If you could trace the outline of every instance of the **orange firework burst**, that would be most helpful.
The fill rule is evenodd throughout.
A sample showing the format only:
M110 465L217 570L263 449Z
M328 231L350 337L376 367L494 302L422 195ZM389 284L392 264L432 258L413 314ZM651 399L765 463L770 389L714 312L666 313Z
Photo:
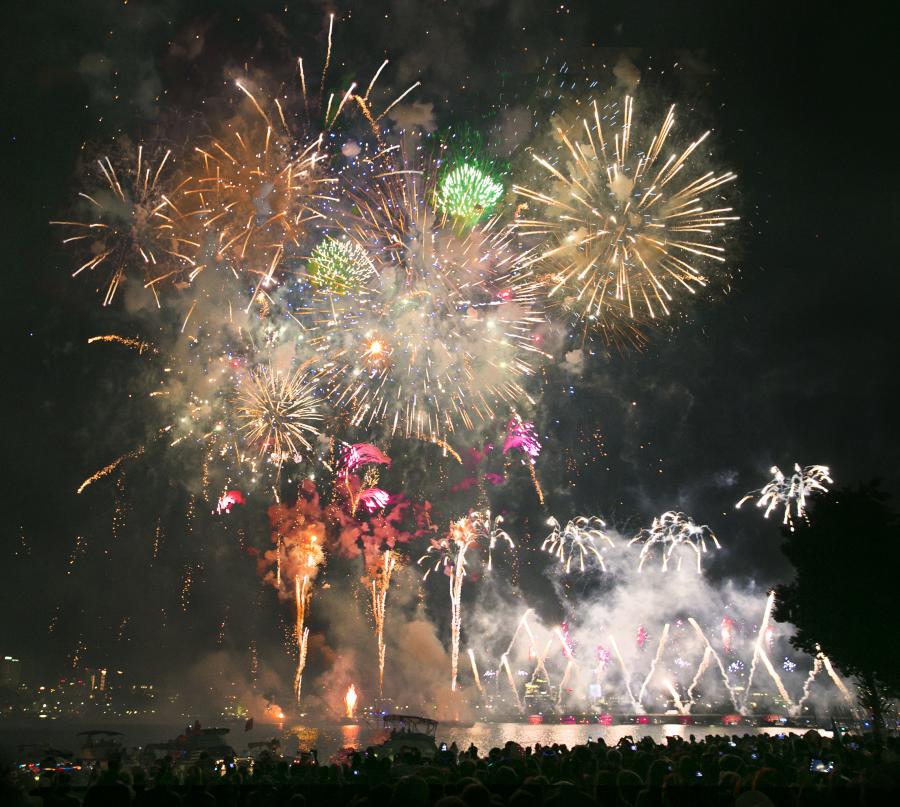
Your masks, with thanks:
M129 273L135 273L143 283L151 285L163 267L171 265L186 265L189 259L179 251L176 222L164 189L165 170L171 166L171 150L154 160L145 154L142 143L135 150L132 163L127 144L122 149L122 154L97 160L90 191L78 194L83 203L83 218L79 220L57 220L50 223L66 227L70 234L63 239L63 243L80 247L89 257L72 273L75 277L86 271L102 273L105 279L102 284L104 306L112 302L119 287Z

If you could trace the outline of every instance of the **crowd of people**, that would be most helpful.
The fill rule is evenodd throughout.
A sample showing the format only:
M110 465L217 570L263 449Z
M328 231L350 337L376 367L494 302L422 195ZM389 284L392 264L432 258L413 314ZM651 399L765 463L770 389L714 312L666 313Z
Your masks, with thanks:
M167 756L146 767L115 759L88 774L89 782L75 782L69 773L49 770L37 776L9 767L4 773L0 790L0 803L6 807L300 807L304 805L423 807L636 807L714 805L748 807L819 805L881 805L900 801L900 738L889 738L882 747L871 737L826 738L813 731L804 734L689 737L669 737L664 744L647 737L607 745L602 739L571 747L554 745L523 747L513 741L485 752L473 746L465 750L443 744L432 759L409 747L390 759L371 749L347 754L341 762L320 765L312 753L284 759L265 752L251 764L202 756L191 765L182 765Z

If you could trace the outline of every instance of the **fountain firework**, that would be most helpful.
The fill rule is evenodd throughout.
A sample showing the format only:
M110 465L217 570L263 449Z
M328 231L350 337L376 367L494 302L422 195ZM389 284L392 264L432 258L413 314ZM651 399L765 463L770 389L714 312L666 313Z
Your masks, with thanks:
M379 695L383 697L384 669L386 650L384 636L384 630L387 600L392 574L397 564L398 553L386 548L383 553L382 560L371 579L371 601L377 642L379 679Z
M462 585L467 573L467 552L476 545L485 551L487 557L486 570L491 571L493 551L499 541L504 541L512 550L516 547L510 537L500 526L504 520L499 515L492 519L489 511L474 511L467 516L453 522L447 535L438 540L433 540L425 555L419 559L419 564L428 563L423 579L427 579L431 572L442 570L448 575L451 606L451 691L456 691L457 685L459 646L461 626L461 611Z
M259 563L265 581L277 589L281 597L289 596L287 585L292 589L295 608L294 634L296 643L297 661L294 679L294 691L298 704L301 696L303 673L307 659L309 631L306 622L312 595L312 583L325 557L323 548L325 533L324 515L314 484L307 480L301 486L296 503L292 505L276 504L269 508L269 516L275 548L266 552Z

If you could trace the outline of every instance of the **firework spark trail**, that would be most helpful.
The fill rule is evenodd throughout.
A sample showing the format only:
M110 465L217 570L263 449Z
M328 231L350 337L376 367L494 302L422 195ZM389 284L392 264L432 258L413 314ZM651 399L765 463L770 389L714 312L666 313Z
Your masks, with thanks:
M294 681L294 690L297 703L300 704L302 685L302 676L305 668L307 655L309 630L305 625L306 616L311 597L309 575L303 575L302 582L299 577L295 578L295 600L296 608L295 631L298 654L298 658Z
M646 689L655 672L665 647L670 627L669 623L665 623L664 627L659 640L656 653L651 663L650 668L642 684L637 697L638 703L642 704Z
M748 677L743 703L745 710L751 691L751 687L755 673L758 660L762 659L763 663L777 687L784 702L791 708L793 703L786 690L780 677L771 662L763 646L775 601L775 594L773 590L768 596L758 635L754 647L754 652Z
M678 712L683 715L689 714L690 706L683 703L678 693L671 680L666 679L664 682L664 686L672 696L674 704Z
M467 652L469 657L474 679L476 686L481 694L483 695L484 691L481 683L474 652L472 648L469 648Z
M461 624L461 594L464 572L456 572L454 567L451 571L449 581L451 604L451 691L456 691L457 685L458 661Z
M577 671L577 663L573 657L569 657L558 687L557 696L557 708L561 707L563 695L566 687L574 671Z
M630 146L633 139L643 133L633 131L633 99L626 96L624 104L590 105L593 114L555 131L561 156L556 161L532 154L549 182L547 189L537 190L514 185L512 190L524 200L526 210L533 205L540 211L533 217L518 216L514 227L537 243L526 265L531 265L545 287L548 299L578 320L586 330L599 329L605 340L641 345L641 325L671 314L680 294L694 294L709 284L709 274L721 274L726 251L715 237L737 218L730 207L706 206L703 196L718 197L721 187L735 180L734 173L695 172L689 159L710 132L689 144L679 155L666 156L666 142L675 127L673 106L647 148Z
M142 455L144 452L144 446L141 446L136 449L125 453L84 480L80 486L76 489L76 494L80 494L90 485L96 481L110 474L124 462Z
M280 597L286 599L293 597L295 608L294 635L298 655L294 683L295 696L299 704L302 690L302 677L307 657L309 630L306 624L313 591L313 581L325 558L323 547L325 532L324 514L314 484L307 479L301 484L296 503L292 505L274 504L269 507L268 514L272 532L271 539L275 547L265 553L257 564L265 582L277 588Z
M507 424L507 431L502 450L504 455L515 449L521 450L525 457L524 462L528 467L529 472L536 494L541 505L545 504L543 492L537 477L535 467L536 460L540 453L542 447L533 424L522 420L518 413L514 410L510 419Z
M696 554L697 574L702 573L701 556L707 552L706 543L710 539L718 550L721 546L715 535L707 525L698 525L684 513L668 511L654 519L650 528L643 529L629 542L629 546L638 543L642 544L639 558L638 571L642 571L645 563L652 556L654 549L659 548L662 556L662 571L666 572L671 557L679 547L687 546ZM676 570L681 570L682 557L679 553Z
M626 690L633 707L637 713L643 713L644 709L638 700L636 700L630 684L630 679L631 675L625 663L620 650L613 634L609 634L609 640L622 672Z
M534 684L539 675L543 675L544 679L550 681L550 676L546 666L546 660L551 650L555 637L551 634L547 640L542 651L536 654L536 663L530 681Z
M541 506L545 506L545 500L542 488L537 478L534 465L529 463L528 466L530 476L539 502Z
M687 691L688 705L687 703L688 711L692 708L695 702L694 691L702 677L708 668L713 656L712 648L706 644L701 661L689 686Z
M515 630L506 651L501 655L500 666L506 669L508 676L509 682L517 701L517 705L521 708L521 704L516 685L508 662L508 658L514 647L520 631L524 629L528 633L530 643L529 647L532 654L536 654L535 640L528 621L529 615L533 613L533 609L528 608L524 613L518 622ZM499 676L498 678L498 691L499 689Z
M467 571L467 551L474 546L480 546L487 554L486 570L491 572L493 551L500 540L504 541L512 550L516 547L509 535L499 527L503 520L501 515L492 519L489 511L473 511L469 516L459 519L451 525L448 535L438 541L433 541L427 552L418 561L420 565L427 560L431 564L424 574L426 580L431 572L442 569L448 574L451 605L451 690L456 692L461 624L461 603L462 587Z
M433 436L423 437L423 441L435 444L441 448L444 456L451 455L459 464L463 464L461 456L445 441Z
M505 670L510 687L516 700L517 707L521 710L522 708L522 704L514 677L509 664L507 655L503 654L501 658L500 666Z
M383 686L385 657L386 651L384 633L387 599L392 574L397 562L397 554L389 549L384 551L381 565L371 582L372 607L377 640L379 679L379 695L383 698Z
M129 347L138 351L139 355L147 351L154 353L158 353L158 349L150 343L136 338L126 337L116 334L110 334L106 335L100 335L92 337L87 340L88 345L98 342L115 343Z
M555 556L569 574L573 560L577 557L581 573L586 569L585 559L595 558L601 569L606 570L603 557L597 546L597 541L604 541L614 547L613 542L606 531L606 524L600 518L579 516L567 523L565 529L561 530L560 525L556 518L551 516L546 522L553 530L542 543L541 550Z
M837 688L848 703L853 707L854 701L853 697L841 678L835 670L828 656L820 651L816 656L821 658L822 662L828 674Z
M559 684L557 692L557 707L561 706L564 689L570 678L574 670L577 670L578 666L571 648L561 628L556 626L553 633L555 637L559 640L562 647L563 653L567 660L566 666Z
M728 677L727 671L719 655L713 648L705 634L698 623L693 617L689 617L688 621L705 644L706 650L704 654L705 659L708 651L716 661L724 684L728 692L733 705L735 709L743 714L744 712L743 707L739 704L739 700L734 688L731 684ZM694 679L691 686L691 690L695 687L699 680L703 670L698 668L698 672ZM704 666L701 661L701 668Z
M827 484L833 483L828 466L820 465L801 466L796 462L793 467L793 472L789 478L775 465L770 469L773 479L763 487L744 496L736 505L737 510L749 500L756 498L756 506L760 508L765 507L764 517L766 518L779 507L784 507L783 524L794 532L794 517L808 521L806 513L807 499L811 494L828 492Z

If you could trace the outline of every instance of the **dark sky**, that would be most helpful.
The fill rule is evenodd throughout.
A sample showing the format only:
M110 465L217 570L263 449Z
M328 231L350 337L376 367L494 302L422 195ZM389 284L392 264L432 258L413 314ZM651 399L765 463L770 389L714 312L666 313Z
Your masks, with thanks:
M740 494L763 483L770 465L829 463L840 485L881 477L892 494L898 491L896 329L898 290L896 164L892 132L890 50L878 42L879 21L817 5L717 4L715 12L694 4L647 4L502 2L211 2L70 2L20 4L5 41L3 230L6 453L0 579L1 648L46 668L61 669L81 634L95 661L140 658L160 607L175 619L184 564L206 562L198 616L167 646L176 655L211 633L225 606L232 574L250 591L255 575L239 555L213 554L196 542L151 573L132 547L147 547L159 512L173 542L185 496L174 468L136 470L129 492L130 512L117 546L110 542L115 480L77 500L73 492L85 475L125 449L144 429L126 403L137 371L131 357L89 351L85 339L95 333L136 330L121 310L102 310L90 285L70 279L70 261L47 222L66 212L76 189L75 173L84 144L102 144L124 131L135 139L173 130L173 116L197 117L208 99L223 93L225 69L249 61L269 71L283 70L298 53L320 53L328 10L344 17L336 29L336 68L370 74L386 55L396 63L389 83L422 77L418 100L432 101L440 126L465 118L476 126L541 80L536 67L591 64L602 81L623 53L635 63L648 89L692 109L715 133L718 156L739 174L742 222L736 274L730 293L713 305L697 307L688 323L655 339L641 355L597 357L571 396L560 382L540 410L549 453L573 449L582 434L601 430L606 454L564 494L551 484L561 516L600 511L622 526L644 524L661 509L687 509L715 527L727 549L714 571L768 582L786 573L775 526L731 509ZM123 616L131 614L135 634L125 649L112 641ZM68 563L79 534L88 542L74 573ZM549 480L560 459L546 458Z

